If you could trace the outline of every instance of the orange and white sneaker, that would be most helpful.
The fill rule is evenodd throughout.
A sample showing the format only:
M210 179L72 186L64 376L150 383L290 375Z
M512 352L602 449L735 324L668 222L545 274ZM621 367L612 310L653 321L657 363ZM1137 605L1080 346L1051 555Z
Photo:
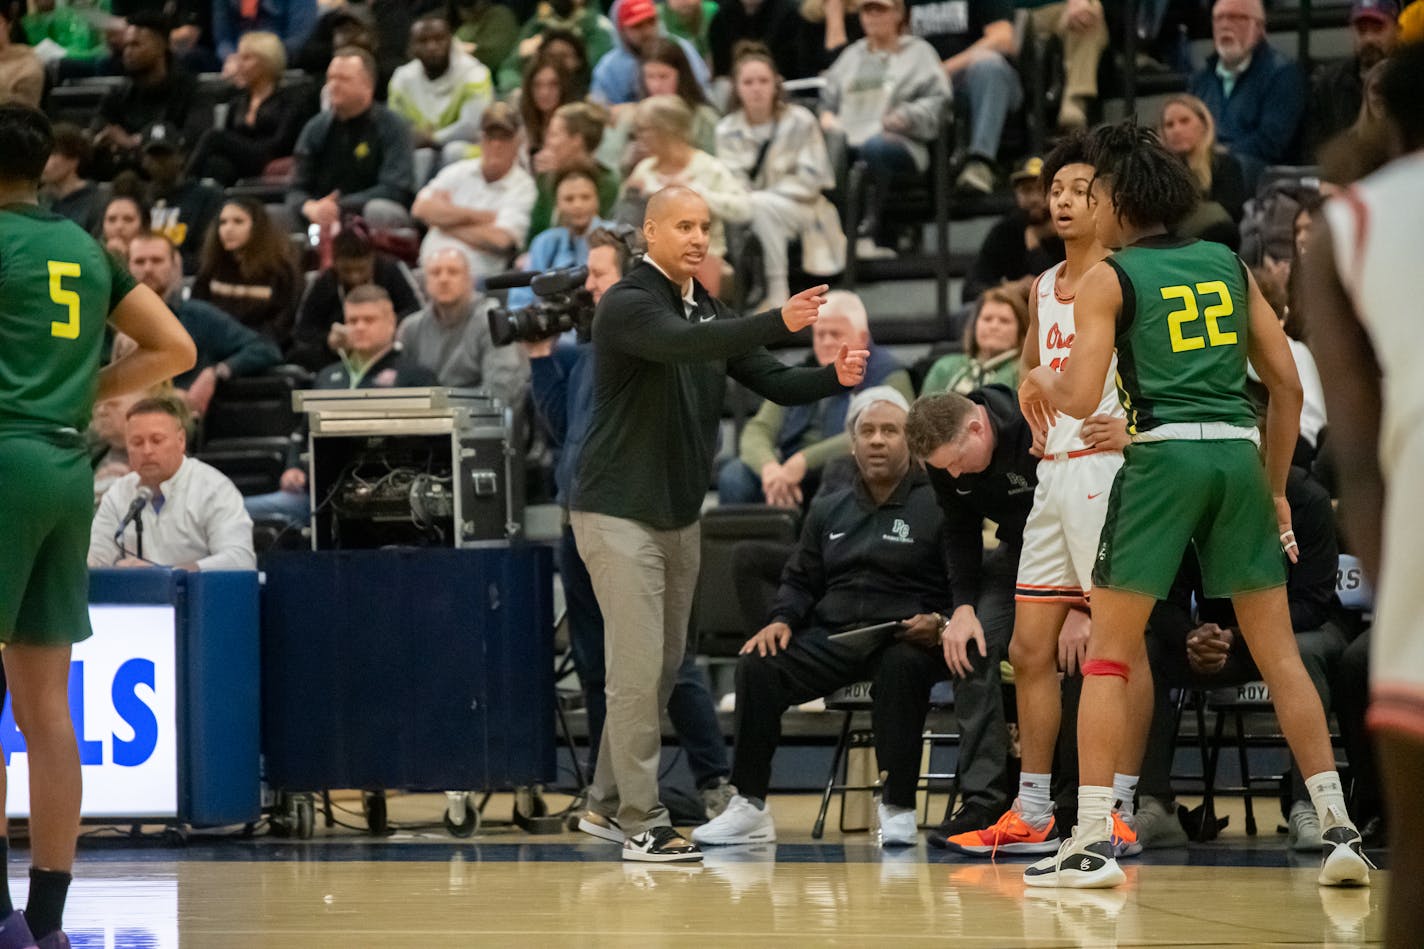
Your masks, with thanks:
M993 857L1000 852L1008 854L1055 854L1061 842L1055 833L1055 822L1051 815L1044 828L1038 828L1026 821L1018 810L1016 801L1014 806L1004 813L996 823L986 829L970 831L950 837L947 841L948 848L968 855Z
M1131 818L1125 817L1115 809L1112 813L1112 830L1111 839L1115 857L1127 857L1139 855L1144 849L1131 822Z

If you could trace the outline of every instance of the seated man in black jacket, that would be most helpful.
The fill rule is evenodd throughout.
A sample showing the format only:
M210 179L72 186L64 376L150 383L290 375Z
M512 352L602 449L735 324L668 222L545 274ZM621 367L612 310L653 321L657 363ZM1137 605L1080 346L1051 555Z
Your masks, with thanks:
M938 643L950 594L945 557L945 520L922 469L911 460L904 435L908 404L897 390L880 385L855 396L846 416L858 473L853 486L820 494L811 506L801 540L785 570L769 623L743 646L736 677L736 754L731 780L738 792L721 816L692 832L699 845L740 844L775 840L775 826L765 802L783 711L863 679L874 680L874 731L879 768L887 773L879 818L884 845L913 845L916 838L915 798L922 733L932 685L950 675ZM900 628L882 635L836 639L835 632L899 621Z
M352 289L365 284L373 284L387 291L399 320L419 310L422 304L412 275L403 262L374 251L364 224L349 222L332 241L332 265L318 275L305 293L296 320L286 360L316 373L339 357L343 325L343 300Z
M292 188L287 195L287 206L302 219L325 228L337 224L345 213L361 215L375 228L393 228L411 224L409 209L414 192L413 155L409 128L404 119L374 101L378 69L373 55L357 46L337 49L327 70L326 97L329 105L305 124L294 147L295 173Z
M1182 687L1212 689L1255 681L1262 678L1239 633L1230 601L1204 599L1199 565L1190 547L1168 598L1153 609L1146 632L1149 658L1156 689L1156 704L1139 786L1139 841L1148 848L1186 844L1186 836L1173 811L1170 775L1174 743L1170 689ZM1287 594L1291 623L1305 667L1316 687L1327 716L1332 708L1330 685L1347 644L1346 632L1334 614L1336 574L1339 558L1336 527L1329 493L1301 468L1292 468L1285 488L1300 558L1287 567ZM1319 851L1323 845L1320 824L1298 769L1292 769L1290 844L1293 849Z

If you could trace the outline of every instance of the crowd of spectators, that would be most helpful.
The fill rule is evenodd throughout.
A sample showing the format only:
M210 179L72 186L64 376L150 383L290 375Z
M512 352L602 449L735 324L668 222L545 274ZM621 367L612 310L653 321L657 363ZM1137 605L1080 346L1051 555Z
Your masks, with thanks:
M198 364L167 391L99 409L93 433L96 487L112 485L95 526L95 563L139 564L114 528L140 486L156 492L177 537L198 530L194 517L223 517L222 538L250 528L223 475L184 453L225 380L294 364L325 388L436 384L482 387L518 408L539 400L539 380L588 372L565 353L492 344L483 279L508 270L597 265L617 224L640 226L648 197L670 184L691 187L712 212L711 248L697 278L714 295L749 285L765 306L780 307L802 281L834 280L852 258L892 257L907 239L885 212L892 194L930 169L930 144L956 113L951 177L961 193L1012 192L1012 203L978 248L936 357L915 370L872 341L875 316L854 293L832 292L815 330L807 365L830 365L842 344L871 351L864 385L881 396L858 404L850 393L792 410L767 403L754 413L718 474L720 501L811 509L826 471L862 443L899 465L906 405L917 395L964 394L976 407L964 430L982 441L985 466L1022 467L1002 388L1017 385L1031 279L1064 257L1040 180L1041 161L1003 148L1028 93L1017 63L1025 30L1063 48L1055 127L1080 129L1095 115L1111 19L1099 0L618 0L606 10L589 0L545 0L521 23L512 7L489 0L385 4L218 0L189 17L138 10L121 19L46 0L0 7L0 101L41 105L56 84L105 77L106 89L86 126L60 123L42 184L49 208L93 233L169 304L197 343ZM1371 73L1424 19L1419 2L1401 13L1397 0L1355 0L1348 15L1351 55L1307 72L1269 39L1262 0L1215 0L1210 13L1211 52L1154 118L1164 144L1192 170L1202 201L1180 232L1237 247L1252 226L1252 199L1269 166L1311 162L1369 118ZM1191 594L1191 564L1184 564L1181 595L1153 616L1154 667L1165 689L1253 675L1228 616ZM1296 624L1324 697L1352 643L1335 621L1327 577L1336 553L1326 504L1318 549L1292 572L1292 613L1303 597L1317 610ZM945 607L980 605L993 656L1005 651L999 564L978 548L923 589L953 591ZM1314 372L1289 316L1299 237L1266 249L1258 279L1286 321L1303 378ZM820 616L808 597L834 593L836 576L806 580L791 570L773 624L828 626L860 617ZM307 517L306 474L294 449L277 492L246 500L253 517ZM750 661L739 689L772 689L752 699L766 722L803 692L784 683L790 661ZM149 561L207 567L251 562L251 547L216 540L208 551L155 536ZM911 504L928 485L857 459L859 487L881 504ZM1309 467L1324 442L1324 410L1308 398L1292 491L1319 501ZM845 233L840 154L868 170L858 232ZM923 524L924 538L978 528L1002 498ZM764 796L768 748L755 746L741 776ZM1153 761L1141 787L1168 811L1163 762ZM199 72L218 73L230 89L218 106L202 94ZM1003 725L987 704L978 746ZM990 766L978 803L997 808ZM816 90L792 96L785 83L811 78ZM891 714L923 717L917 685L913 702ZM1001 541L1012 548L1014 524L997 518ZM513 291L508 306L533 303L529 290ZM880 671L897 682L923 669ZM990 675L966 660L964 678ZM820 555L802 546L792 564Z

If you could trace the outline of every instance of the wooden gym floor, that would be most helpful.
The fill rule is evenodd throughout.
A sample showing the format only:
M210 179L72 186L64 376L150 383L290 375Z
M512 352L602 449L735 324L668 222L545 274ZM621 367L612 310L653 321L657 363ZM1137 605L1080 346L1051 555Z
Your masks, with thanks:
M107 949L478 946L749 947L941 945L980 947L1274 947L1379 945L1386 871L1366 890L1323 890L1314 884L1315 857L1289 855L1267 819L1258 838L1228 835L1215 844L1150 853L1125 863L1130 883L1114 891L1026 891L1019 879L1022 862L968 861L920 846L900 853L883 853L862 834L841 834L832 827L821 842L808 837L817 799L799 795L773 800L781 839L776 845L711 849L703 867L628 865L618 859L618 848L575 833L534 837L493 820L510 813L507 795L490 802L487 825L470 840L454 840L440 826L444 797L413 795L390 800L392 835L379 841L345 828L319 829L313 841L194 837L185 848L97 833L84 841L66 924L76 949ZM23 905L25 853L17 852L10 866L17 904Z

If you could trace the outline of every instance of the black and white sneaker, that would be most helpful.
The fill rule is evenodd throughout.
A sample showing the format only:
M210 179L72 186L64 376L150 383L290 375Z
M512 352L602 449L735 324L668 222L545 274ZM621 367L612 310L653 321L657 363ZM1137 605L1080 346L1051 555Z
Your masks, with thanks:
M646 862L686 862L703 860L703 854L695 844L685 838L675 829L669 826L656 826L643 833L629 836L624 842L623 859Z
M1361 835L1354 826L1346 823L1332 825L1322 833L1324 852L1321 869L1316 882L1323 886L1369 886L1369 870L1374 866L1364 853Z
M1074 834L1061 845L1056 855L1045 858L1031 865L1024 871L1023 880L1026 885L1036 887L1079 888L1083 889L1116 887L1125 882L1126 876L1116 861L1114 846L1110 836L1084 841L1080 835L1081 828L1075 828ZM1105 834L1111 835L1110 818L1108 827L1104 829Z
M578 829L583 832L595 837L614 843L623 843L627 838L615 819L607 817L588 809L578 821Z

